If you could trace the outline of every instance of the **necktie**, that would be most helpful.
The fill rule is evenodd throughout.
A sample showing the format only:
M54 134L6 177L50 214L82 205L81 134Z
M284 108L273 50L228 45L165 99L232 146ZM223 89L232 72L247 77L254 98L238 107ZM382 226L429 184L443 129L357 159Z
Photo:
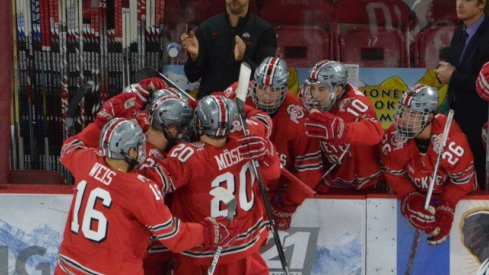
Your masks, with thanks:
M466 49L469 41L468 42L468 38L469 34L465 31L467 30L464 30L463 33L461 41L464 46L463 45L463 49L460 55L459 62L460 64L462 61L462 59L464 55Z

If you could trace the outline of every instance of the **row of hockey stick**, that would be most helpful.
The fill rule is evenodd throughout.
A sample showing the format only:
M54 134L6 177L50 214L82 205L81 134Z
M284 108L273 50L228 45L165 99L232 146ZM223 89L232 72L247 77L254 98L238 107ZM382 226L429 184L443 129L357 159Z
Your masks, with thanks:
M69 135L66 123L69 105L77 109L71 130L78 131L94 118L97 111L106 99L120 92L125 86L134 81L135 72L146 66L162 68L162 46L164 35L164 1L147 0L12 0L15 18L17 69L13 105L11 169L43 169L64 172L59 163L59 151L63 140ZM88 80L92 83L88 92L84 90L84 85ZM76 104L68 104L75 98L79 98L80 102ZM85 94L81 97L75 97L80 92Z

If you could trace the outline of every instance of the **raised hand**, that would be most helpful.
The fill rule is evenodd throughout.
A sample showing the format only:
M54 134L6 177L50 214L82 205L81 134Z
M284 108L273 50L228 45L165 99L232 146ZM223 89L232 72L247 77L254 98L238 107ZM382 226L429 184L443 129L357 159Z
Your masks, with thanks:
M187 35L187 33L183 33L181 36L181 42L182 46L188 53L194 62L197 58L199 54L199 43L194 31L190 31Z
M347 134L348 128L344 121L340 118L328 112L312 112L306 119L305 123L306 133L307 136L320 139L326 141L341 141Z
M235 60L239 62L243 60L245 55L246 48L246 44L244 42L239 36L235 36L235 40L234 55Z
M272 144L268 140L263 138L259 136L248 136L238 139L239 143L238 150L242 158L246 160L265 160L274 156L274 149Z
M134 93L120 93L106 101L96 116L95 122L101 129L110 119L118 117L132 119L136 113L144 108L144 102L139 100L139 96Z

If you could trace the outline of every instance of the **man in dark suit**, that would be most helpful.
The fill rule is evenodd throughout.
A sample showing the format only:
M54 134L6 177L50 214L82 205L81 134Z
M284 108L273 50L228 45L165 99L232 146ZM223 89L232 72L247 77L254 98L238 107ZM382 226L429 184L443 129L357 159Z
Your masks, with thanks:
M488 108L488 104L479 97L475 89L475 80L483 64L489 60L489 18L484 17L484 11L486 8L488 0L457 0L457 5L456 10L458 18L463 21L463 27L454 33L447 56L447 60L440 62L437 71L437 76L441 83L448 83L448 101L450 105L455 111L455 119L467 136L470 147L473 153L478 180L481 184L485 182L485 153L480 136L483 123L487 120ZM461 153L454 148L453 156L453 160L457 159L457 154Z

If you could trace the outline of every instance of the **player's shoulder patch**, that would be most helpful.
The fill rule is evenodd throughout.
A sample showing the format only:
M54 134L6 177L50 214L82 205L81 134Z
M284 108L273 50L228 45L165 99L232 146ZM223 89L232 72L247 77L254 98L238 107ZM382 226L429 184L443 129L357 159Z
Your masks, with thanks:
M383 138L381 150L383 155L387 155L393 152L401 149L404 148L408 141L409 140L399 135L392 125L386 132L386 133Z
M189 147L190 146L194 147L197 151L201 151L204 150L205 146L205 143L204 143L200 141L196 141L196 142L189 143Z
M290 120L296 123L298 123L300 119L304 118L305 114L304 109L299 105L293 104L289 104L286 109L289 116Z

